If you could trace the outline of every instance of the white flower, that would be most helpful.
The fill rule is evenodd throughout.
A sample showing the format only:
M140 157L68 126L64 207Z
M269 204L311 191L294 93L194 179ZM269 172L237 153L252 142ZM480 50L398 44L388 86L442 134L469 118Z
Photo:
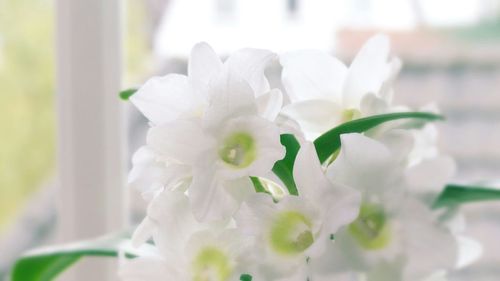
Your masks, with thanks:
M421 121L402 120L384 124L361 134L345 134L341 136L341 149L322 165L319 161L314 145L307 141L343 122L362 117L408 109L392 105L392 82L400 67L399 59L389 57L389 39L379 34L368 41L349 67L327 54L313 51L300 51L281 56L283 83L291 101L284 109L281 90L271 89L263 70L277 57L271 51L252 49L240 50L223 62L206 43L194 46L189 60L188 75L171 74L150 80L130 99L151 122L146 144L135 153L128 183L140 191L149 204L147 215L133 234L132 245L138 247L153 239L155 251L131 260L121 259L120 276L124 281L228 281L239 280L242 274L250 274L255 281L443 281L450 269L470 263L462 253L480 254L476 243L463 236L463 218L454 210L433 210L431 205L455 171L455 165L450 157L438 153L434 127L427 125L421 133ZM285 156L285 147L279 142L282 133L293 133L301 146L294 160L292 177L299 196L290 196L272 167ZM256 193L250 177L258 177L267 193Z
M275 54L266 50L254 49L243 49L236 52L223 63L209 45L205 43L199 43L193 47L189 60L188 75L171 74L161 77L154 77L149 80L130 98L131 102L145 115L154 126L177 119L202 115L208 104L210 85L211 81L215 79L224 71L235 73L245 80L259 99L259 110L269 115L277 114L276 108L280 109L283 97L279 91L270 91L269 84L264 74L264 70L269 63L276 58Z
M337 270L361 272L365 273L368 280L422 280L438 271L452 269L456 259L456 242L450 231L441 224L427 206L409 195L403 169L401 169L390 150L381 143L359 134L342 135L342 148L338 157L330 166L327 171L329 178L357 189L362 192L363 200L358 218L336 234L325 268L332 269L331 263L336 265Z
M284 196L279 202L274 203L272 197L266 194L256 194L245 202L236 216L236 222L238 226L245 234L255 237L259 247L257 251L260 258L259 273L264 276L266 280L275 280L274 278L290 277L307 267L323 254L327 243L329 243L332 235L341 227L353 221L357 216L360 198L358 193L347 187L330 182L326 179L312 144L306 142L299 151L296 161L294 171L295 178L299 192L299 196Z
M385 281L389 280L412 281L422 280L440 271L445 271L453 268L456 262L457 246L455 239L447 229L440 225L428 208L418 201L410 198L401 198L399 202L402 206L392 209L383 204L371 203L363 203L359 217L347 227L337 232L335 239L329 251L327 257L323 259L324 263L315 270L319 272L333 270L362 273L371 281Z
M129 174L128 179L129 185L140 191L144 199L148 201L152 199L168 185L172 190L175 187L184 187L189 182L191 175L191 171L189 167L178 163L161 161L157 155L147 146L143 146L136 151L132 159L133 167Z
M248 253L251 241L242 237L237 230L224 228L224 226L218 226L197 223L190 211L188 198L181 192L164 191L153 200L148 211L148 215L134 234L133 241L137 247L152 235L158 252L154 255L143 256L130 260L123 260L120 269L120 275L123 281L145 281L168 280L191 281L226 281L239 280L241 273L247 273L247 265L252 264L247 260L251 257Z
M148 134L147 141L149 147L161 158L168 162L173 162L188 165L192 168L192 181L188 189L189 195L195 216L200 220L215 220L228 218L236 211L240 203L253 188L248 176L264 176L270 171L276 161L284 158L284 148L280 142L280 131L279 127L259 114L255 93L245 80L241 79L237 74L226 70L217 79L212 81L209 91L210 101L205 113L201 119L181 119L165 123L151 128Z
M310 138L315 137L341 123L363 116L370 115L378 111L387 111L392 95L390 84L401 66L398 59L389 60L390 47L388 38L378 34L372 38L364 45L348 68L342 62L327 54L319 51L299 51L286 54L280 57L280 61L283 67L282 78L283 84L292 102L283 109L283 113L297 120Z
M283 157L284 152L279 139L280 128L272 123L280 112L282 104L282 93L276 89L270 90L269 84L264 74L265 67L277 56L270 51L256 49L243 49L233 54L223 63L206 43L199 43L193 48L189 62L188 75L170 74L163 77L155 77L146 82L131 99L135 106L148 118L153 126L148 135L148 143L135 154L133 161L134 165L129 177L130 184L137 187L148 200L165 187L172 189L190 187L189 191L197 218L213 220L229 217L238 207L239 203L252 188L248 176L268 174L273 164Z

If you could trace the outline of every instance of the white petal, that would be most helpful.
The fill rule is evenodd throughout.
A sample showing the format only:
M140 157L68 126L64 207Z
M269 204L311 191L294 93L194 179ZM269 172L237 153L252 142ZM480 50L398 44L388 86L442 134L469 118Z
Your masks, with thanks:
M476 261L481 257L483 253L483 249L482 245L478 241L468 237L462 236L457 236L458 250L458 255L457 268L462 268L472 264Z
M321 257L311 260L311 266L314 272L320 275L329 275L347 272L359 271L361 272L366 270L366 263L364 260L364 253L360 252L359 248L349 236L345 229L335 234L335 241L331 241L331 243L326 243L325 251Z
M404 225L405 249L407 258L407 262L404 273L408 280L418 280L430 275L436 271L441 270L447 270L451 269L455 266L457 258L457 244L452 234L435 220L431 212L428 207L415 200L406 200L404 203L405 207L402 211L401 216L401 221Z
M257 107L254 93L252 89L245 80L244 80L237 74L233 72L224 71L218 78L211 83L209 105L205 113L203 121L204 127L211 129L215 129L221 126L225 120L239 116L248 115L253 115L257 113Z
M285 149L280 140L280 130L275 124L265 119L258 117L245 116L229 120L220 135L219 143L224 143L224 138L236 132L243 132L251 136L255 144L256 155L254 160L248 167L240 168L235 168L219 160L220 172L220 177L229 178L233 179L246 176L264 176L271 170L275 162L282 159L285 154Z
M146 201L150 201L161 191L165 188L170 189L179 187L179 182L188 179L191 175L191 168L190 166L172 162L158 160L159 157L148 146L143 146L133 155L133 166L128 177L128 182L130 186L139 190Z
M360 102L363 96L369 93L378 94L384 81L388 78L391 72L391 65L388 60L390 49L390 43L388 37L381 35L376 35L367 41L358 53L350 66L347 74L345 80L343 92L344 96L344 104L346 107L359 108Z
M297 102L284 107L281 113L297 121L302 129L303 129L308 139L312 139L340 124L342 120L342 109L339 104L333 102L328 100L309 100L305 101Z
M354 221L358 216L361 203L361 194L352 188L338 184L335 184L327 191L322 194L321 198L323 202L325 215L323 231L327 232L328 235L336 233L338 229Z
M195 100L193 92L189 84L186 76L177 74L169 74L163 77L154 77L147 81L134 95L130 97L130 101L137 107L140 112L150 120L153 124L158 125L175 119L186 112L191 110Z
M226 190L227 194L228 193L240 204L247 198L254 193L255 193L254 187L249 177L244 177L234 180L229 180L224 182L223 185Z
M136 151L133 156L132 161L133 166L129 174L128 179L129 185L140 191L142 195L149 199L152 199L152 195L163 187L166 180L167 170L165 164L157 161L153 151L146 146L143 146Z
M361 98L360 109L361 113L362 111L363 116L368 116L382 114L387 113L389 110L389 104L383 99L372 93L371 93L364 95L362 99Z
M190 235L200 227L193 217L187 196L181 192L168 191L164 191L155 198L149 206L147 214L149 221L156 227L151 229L151 234L158 248L164 257L170 259L179 258L174 256L183 252L183 247ZM146 236L142 232L141 237Z
M160 126L150 128L147 137L147 144L159 155L168 159L174 159L182 163L188 164L192 164L196 162L201 153L214 145L214 140L204 133L199 122L188 120L178 120L172 122L166 123Z
M352 133L354 134L345 134L341 136L341 150L336 160L327 168L327 175L332 182L338 182L367 193L378 194L394 187L390 185L394 179L397 164L393 161L391 153L388 148L381 143L360 134Z
M305 197L307 199L316 199L316 195L320 194L325 189L329 187L329 183L324 174L313 144L309 142L304 142L301 146L297 155L294 166L293 175L300 195Z
M442 270L436 272L422 280L423 281L448 281L446 274L447 276L446 271Z
M118 274L121 280L126 281L153 281L174 280L178 280L179 276L177 275L174 267L164 260L158 257L157 258L151 257L142 257L134 259L126 260L120 265L120 267Z
M353 272L354 273L348 273L336 274L326 275L314 274L311 276L313 276L311 280L318 281L363 281L363 279L358 276L360 275Z
M392 57L390 60L390 68L388 76L388 78L384 81L378 94L380 98L381 98L387 102L390 103L392 102L394 93L393 85L401 69L403 64L401 60L397 57Z
M270 121L274 121L280 112L283 104L283 95L279 89L274 89L258 97L256 101L257 103L258 115Z
M193 213L196 219L201 222L209 222L225 220L231 217L238 209L240 202L227 191L224 185L224 181L217 178L216 179L214 170L207 167L206 169L198 169L194 174L192 183L190 186L188 191ZM230 188L239 188L237 185Z
M276 211L276 205L273 201L273 199L270 195L263 193L255 193L247 198L238 211L234 217L236 221L237 227L241 230L243 234L253 236L260 234L266 223L266 221L271 219Z
M297 267L293 270L291 275L287 275L286 277L276 279L274 278L271 280L276 281L299 281L310 280L306 262L304 262L297 265ZM314 280L318 280L316 279L311 279Z
M230 56L225 63L230 71L237 73L250 85L256 95L258 96L269 91L269 83L265 76L264 72L267 66L276 58L276 54L267 50L246 48L248 49L242 49L237 51Z
M284 114L279 114L275 120L274 119L275 124L277 124L280 129L281 134L292 134L300 141L298 142L305 141L305 137L300 125L297 121L290 117Z
M377 264L375 268L369 272L366 276L366 281L391 281L412 280L421 280L419 279L403 279L402 275L403 261L401 260L397 260L393 262L382 261Z
M223 69L223 63L212 48L205 42L202 42L197 44L192 48L189 61L188 70L188 75L189 79L196 83L201 83L205 85L208 85L211 79L215 78Z
M135 230L132 235L131 242L132 240L132 246L136 248L142 245L148 241L153 235L153 233L157 230L157 226L155 222L151 221L152 220L148 217L147 217L143 219L143 220L138 226Z
M318 51L308 50L298 51L285 54L280 57L280 62L283 66L282 77L283 84L287 93L293 102L302 101L312 99L326 99L339 102L342 88L347 70L346 66L340 61L326 53Z
M420 193L433 193L436 197L438 193L442 191L445 185L450 181L456 170L456 166L454 160L448 156L440 156L430 159L424 160L418 164L409 168L406 172L407 179L413 192Z
M402 165L407 165L408 156L414 147L414 138L411 132L407 130L401 129L390 129L382 128L381 131L373 130L373 135L369 135L382 143L391 150L394 160L398 162Z

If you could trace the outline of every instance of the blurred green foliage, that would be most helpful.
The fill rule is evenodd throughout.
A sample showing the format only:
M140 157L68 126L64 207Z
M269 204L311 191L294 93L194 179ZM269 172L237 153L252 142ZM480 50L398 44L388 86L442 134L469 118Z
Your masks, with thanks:
M55 150L54 76L53 3L48 0L0 0L0 156L0 231L6 226L16 212L33 192L48 179L54 167Z
M123 81L125 88L134 87L140 84L151 75L153 66L151 53L152 35L152 26L151 19L147 16L148 14L147 7L148 1L144 1L126 0L126 7L125 34L124 39L125 49L125 68Z
M55 126L56 128L54 65L55 52L54 31L55 0L0 0L0 203L0 233L14 219L16 213L36 190L46 182L50 182L55 167ZM150 68L149 52L151 39L146 14L146 2L129 0L127 6L126 23L124 40L126 58L125 85L134 85L140 82Z
M476 25L453 28L450 32L456 38L465 40L466 42L479 43L485 43L498 42L500 39L500 17L495 18L483 21Z

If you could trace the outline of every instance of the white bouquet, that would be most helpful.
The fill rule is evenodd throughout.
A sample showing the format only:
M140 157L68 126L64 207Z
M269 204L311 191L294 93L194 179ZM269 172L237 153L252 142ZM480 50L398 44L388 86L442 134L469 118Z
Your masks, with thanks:
M439 152L436 145L437 130L431 122L443 119L432 105L418 112L393 104L393 83L402 63L390 54L390 45L387 37L378 34L365 44L349 66L323 52L310 50L286 53L279 56L267 50L241 49L222 62L207 43L200 43L192 48L187 75L171 74L150 79L139 90L122 92L151 121L146 144L135 153L129 178L131 186L139 190L149 205L146 216L129 239L104 239L29 252L18 261L12 275L14 281L50 280L80 257L87 255L120 256L119 276L124 281L262 281L338 281L431 281L444 280L451 271L469 264L482 253L479 243L464 236L463 218L458 208L461 203L500 198L500 190L447 184L455 172L454 159ZM265 75L268 65L280 63L281 83L272 87Z
M207 43L199 43L192 49L187 76L175 74L152 78L129 99L151 121L146 144L134 154L130 183L141 191L149 205L146 217L132 235L133 245L140 246L151 238L156 250L152 254L121 262L120 277L126 281L146 280L219 281L242 280L381 280L440 280L458 265L460 234L450 224L450 218L432 205L456 169L450 156L440 154L435 145L435 126L424 122L439 119L437 114L408 112L408 108L392 105L393 88L392 83L401 66L399 59L391 57L388 37L379 35L370 39L362 48L349 67L334 57L319 51L296 51L279 56L267 50L245 49L236 52L223 63ZM266 67L278 60L282 67L282 87L272 88L265 75Z

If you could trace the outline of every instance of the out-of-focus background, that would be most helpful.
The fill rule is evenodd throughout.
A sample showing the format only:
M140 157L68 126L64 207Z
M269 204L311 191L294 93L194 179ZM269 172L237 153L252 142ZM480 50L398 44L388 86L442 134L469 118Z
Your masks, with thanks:
M454 182L475 183L498 183L500 179L500 0L193 0L127 0L124 24L125 61L123 87L140 85L150 76L172 72L185 73L186 59L193 44L207 40L223 57L240 47L259 47L281 52L305 48L323 49L349 62L366 39L374 33L383 32L391 37L395 52L405 63L396 86L396 101L417 108L435 102L448 120L440 125L440 148L455 157L459 169ZM56 150L57 113L55 103L55 8L54 0L0 0L0 280L5 276L16 257L27 248L54 242L58 218L55 206ZM500 203L481 203L464 207L469 225L466 234L484 243L484 254L477 263L451 276L449 280L500 280ZM133 108L127 109L128 149L130 154L144 142L146 122ZM144 206L137 194L131 193L128 213L131 222L139 220L143 214ZM269 74L275 80L280 74L272 69Z

